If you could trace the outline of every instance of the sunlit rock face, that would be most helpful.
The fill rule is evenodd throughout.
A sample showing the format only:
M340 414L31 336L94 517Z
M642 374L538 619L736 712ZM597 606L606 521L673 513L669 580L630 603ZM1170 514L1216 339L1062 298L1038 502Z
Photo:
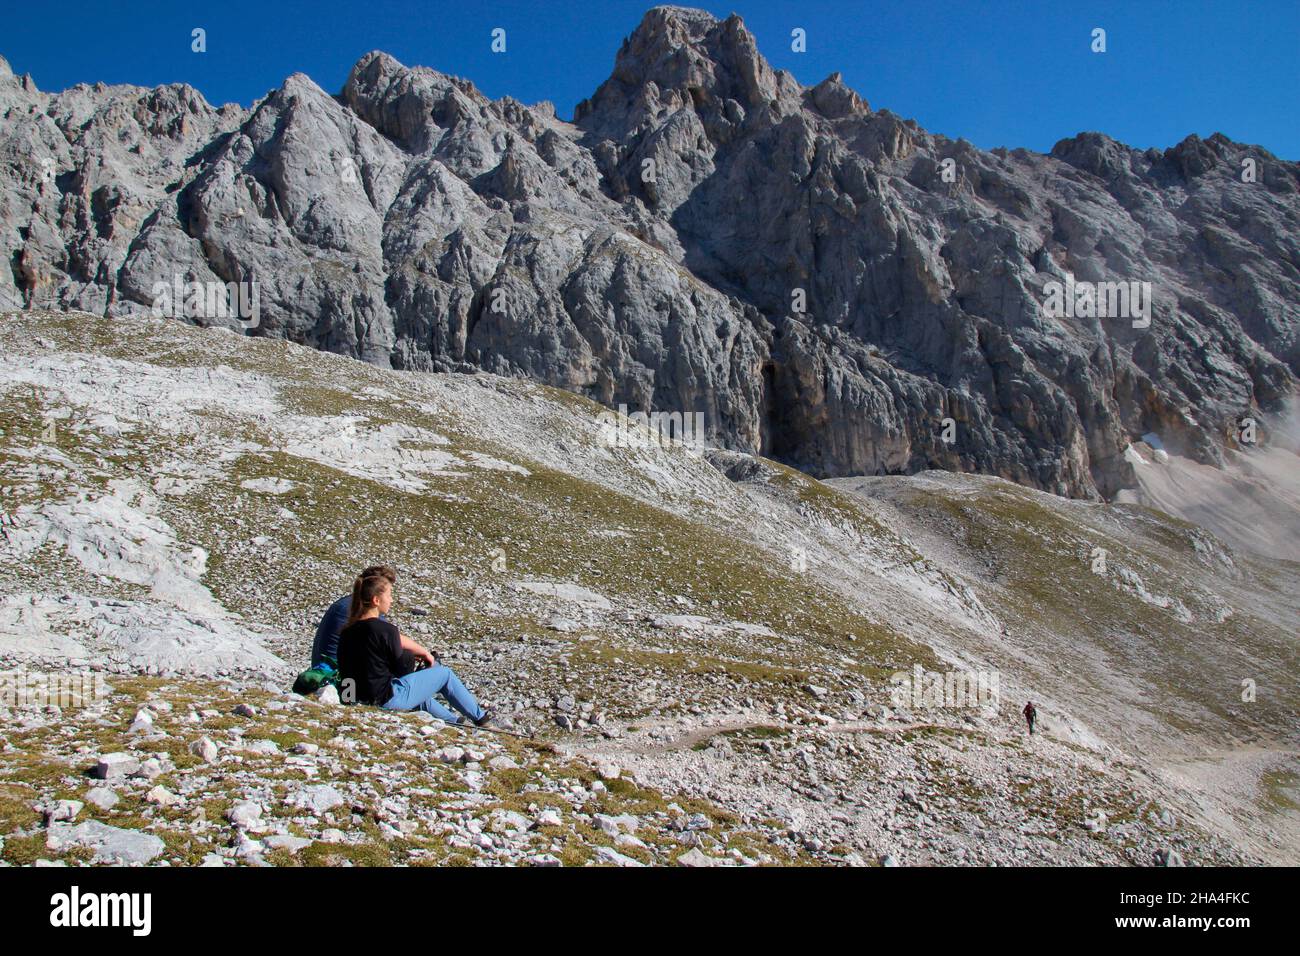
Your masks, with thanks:
M169 306L200 324L224 324L407 370L483 370L556 384L613 406L703 414L710 442L774 457L821 476L905 473L934 468L989 473L1071 497L1107 496L1136 483L1125 450L1134 438L1154 432L1171 452L1211 465L1239 441L1238 420L1282 410L1300 372L1300 167L1218 135L1144 153L1092 132L1060 141L1051 153L977 149L870 106L835 74L810 87L768 64L739 18L664 6L651 10L617 53L610 78L564 123L550 105L488 99L469 82L372 52L359 61L337 97L299 73L250 108L209 106L194 89L82 86L48 95L0 61L0 240L9 269L0 270L0 306L84 310L109 315L153 309L164 286L256 287L256 315ZM1116 295L1121 284L1150 290L1141 302Z

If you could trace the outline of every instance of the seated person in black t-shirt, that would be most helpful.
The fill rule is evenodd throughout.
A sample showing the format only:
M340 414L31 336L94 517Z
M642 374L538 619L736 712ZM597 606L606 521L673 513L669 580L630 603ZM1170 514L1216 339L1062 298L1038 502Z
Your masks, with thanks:
M351 595L347 594L339 598L329 606L316 630L311 653L311 666L316 667L323 663L327 663L337 669L338 642L341 631L349 621ZM361 577L380 576L387 578L394 586L397 581L397 571L388 565L371 565L361 572Z
M492 718L449 668L440 664L432 653L400 632L390 621L380 619L392 608L392 584L385 576L373 575L356 578L352 594L348 622L340 634L337 653L344 701L374 705L393 710L423 710L447 722L460 723L467 719L479 726L487 725ZM434 699L437 694L441 695L462 718ZM426 666L416 670L417 661Z

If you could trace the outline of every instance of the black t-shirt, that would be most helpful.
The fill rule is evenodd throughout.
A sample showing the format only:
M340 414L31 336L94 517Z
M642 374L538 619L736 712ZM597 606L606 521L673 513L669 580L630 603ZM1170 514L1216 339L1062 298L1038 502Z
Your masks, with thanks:
M354 680L356 703L382 705L391 697L391 682L394 678L404 676L413 670L413 655L402 650L398 628L390 622L375 617L357 621L343 629L339 635L338 660L341 680Z

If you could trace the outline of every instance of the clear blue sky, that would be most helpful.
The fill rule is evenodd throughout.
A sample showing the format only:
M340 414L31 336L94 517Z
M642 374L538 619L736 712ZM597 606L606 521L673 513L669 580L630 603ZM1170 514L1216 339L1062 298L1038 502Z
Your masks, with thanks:
M1136 147L1170 147L1192 131L1204 137L1216 131L1300 161L1300 0L1129 0L1120 3L1083 0L889 0L733 0L697 4L720 16L739 12L770 62L809 85L837 70L872 105L915 119L928 129L987 148L1001 145L1046 151L1059 139L1083 130L1100 130ZM353 62L370 49L383 49L409 65L425 65L470 79L492 98L508 93L527 103L549 98L564 118L609 75L618 45L653 4L642 0L457 2L394 0L288 2L217 0L202 4L70 0L57 4L7 2L0 25L0 52L18 73L30 72L43 90L58 90L79 82L190 83L215 104L234 101L247 105L299 70L331 92L339 91ZM507 29L507 53L490 52L490 31L499 26ZM797 26L807 30L807 53L791 52L790 31ZM1092 28L1107 30L1107 52L1095 55L1090 49ZM192 53L192 28L207 29L207 53Z

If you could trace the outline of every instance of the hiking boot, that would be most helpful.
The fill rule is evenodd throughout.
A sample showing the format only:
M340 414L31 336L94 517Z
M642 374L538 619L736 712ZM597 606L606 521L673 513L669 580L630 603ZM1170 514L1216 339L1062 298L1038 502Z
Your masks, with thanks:
M493 710L489 709L484 711L483 715L479 719L474 721L476 726L483 727L487 726L495 720L495 714Z

